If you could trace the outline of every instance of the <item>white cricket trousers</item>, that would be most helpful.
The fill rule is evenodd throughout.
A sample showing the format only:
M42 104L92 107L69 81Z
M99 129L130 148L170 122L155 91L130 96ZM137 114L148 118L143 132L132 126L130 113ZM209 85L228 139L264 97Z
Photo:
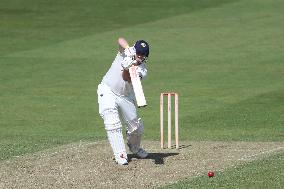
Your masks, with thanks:
M117 95L111 91L111 89L105 84L102 83L98 85L98 91L97 89L98 96L99 110L99 114L102 115L105 111L112 110L119 112L125 122L130 122L130 121L138 119L138 116L134 100L129 97L125 96L121 96Z
M122 131L122 126L120 116L125 123L130 123L134 120L137 120L138 118L136 107L133 100L129 97L116 95L106 84L102 83L98 85L97 95L98 93L99 113L102 118L103 118L104 122L105 128L107 132L109 142L113 150L114 156L121 156L121 154L125 155L126 151ZM127 131L132 130L138 129L136 128L131 128L133 124L127 124Z

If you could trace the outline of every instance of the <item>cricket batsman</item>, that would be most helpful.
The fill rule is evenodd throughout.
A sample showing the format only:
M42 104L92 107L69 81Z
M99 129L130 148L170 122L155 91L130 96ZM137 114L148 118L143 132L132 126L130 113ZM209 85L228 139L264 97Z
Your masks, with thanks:
M128 68L133 65L137 66L137 73L141 79L141 80L145 78L147 74L146 61L149 55L149 46L147 42L143 40L138 40L133 46L129 46L128 42L123 38L119 38L118 41L119 50L110 68L103 78L97 89L99 108L99 113L103 120L108 139L114 154L115 160L119 165L127 165L128 163L126 149L122 132L122 124L121 119L126 125L127 145L132 153L137 155L140 158L145 158L149 155L145 150L140 147L141 139L144 129L143 121L139 117L136 108L136 102Z

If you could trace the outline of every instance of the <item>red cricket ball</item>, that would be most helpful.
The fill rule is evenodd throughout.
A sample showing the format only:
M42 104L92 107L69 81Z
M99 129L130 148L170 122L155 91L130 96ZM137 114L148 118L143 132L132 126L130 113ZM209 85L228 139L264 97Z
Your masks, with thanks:
M213 177L214 176L214 172L210 171L208 173L208 177Z

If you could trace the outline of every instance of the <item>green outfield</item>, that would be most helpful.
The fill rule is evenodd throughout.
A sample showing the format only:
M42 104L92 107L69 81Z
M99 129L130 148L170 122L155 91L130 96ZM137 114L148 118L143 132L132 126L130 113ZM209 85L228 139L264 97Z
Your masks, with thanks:
M145 39L150 43L149 74L143 85L148 104L147 108L139 109L145 125L145 140L159 140L159 96L161 92L172 91L179 93L180 137L181 141L239 141L284 142L284 136L284 24L284 1L278 0L151 0L138 1L134 0L79 0L1 0L0 6L0 160L3 161L20 155L27 154L73 142L105 140L106 136L102 120L98 114L98 109L96 89L115 56L117 49L117 38L122 36L132 43L139 39ZM220 177L212 183L202 177L180 183L170 187L186 188L190 185L206 188L217 187L238 187L234 184L236 177L248 178L239 186L262 188L271 182L271 177L258 173L262 170L277 177L283 177L284 153L242 167L228 170L222 174L231 173L234 177ZM270 186L277 188L284 184L281 180ZM261 179L264 182L253 182ZM276 167L267 166L272 164Z

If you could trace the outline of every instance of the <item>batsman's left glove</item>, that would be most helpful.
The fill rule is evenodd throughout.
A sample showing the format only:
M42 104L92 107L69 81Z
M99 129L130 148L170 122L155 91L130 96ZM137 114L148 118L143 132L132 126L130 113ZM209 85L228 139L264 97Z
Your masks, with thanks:
M124 50L124 54L128 57L134 57L136 53L136 51L134 47L129 47Z

